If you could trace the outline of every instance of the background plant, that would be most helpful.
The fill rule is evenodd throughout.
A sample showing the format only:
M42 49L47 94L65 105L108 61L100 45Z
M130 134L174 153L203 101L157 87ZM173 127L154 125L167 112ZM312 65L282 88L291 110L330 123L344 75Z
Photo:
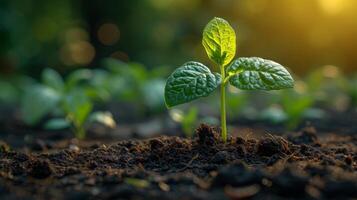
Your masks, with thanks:
M150 112L151 113L162 113L165 109L165 104L162 97L164 91L165 81L162 77L167 74L167 67L157 67L151 70L139 63L135 62L130 62L126 63L113 59L106 59L103 61L103 65L111 74L105 78L105 84L101 87L107 90L115 101L124 102L135 103L135 107L140 110L139 114Z
M85 123L89 121L89 119L98 119L97 121L106 125L113 127L115 124L110 114L103 112L93 112L94 102L100 99L102 100L107 98L106 94L94 84L95 85L89 83L92 78L92 71L84 69L77 70L70 74L65 80L54 70L47 68L42 72L42 83L36 83L27 87L24 94L21 106L23 119L26 124L33 126L39 124L46 116L53 117L44 124L45 129L56 129L71 128L77 138L85 138Z

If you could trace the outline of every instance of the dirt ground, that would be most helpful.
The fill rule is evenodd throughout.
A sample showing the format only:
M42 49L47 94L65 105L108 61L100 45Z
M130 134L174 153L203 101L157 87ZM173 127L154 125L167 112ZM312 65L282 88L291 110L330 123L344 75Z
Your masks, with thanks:
M141 140L126 140L110 145L104 145L97 142L87 143L83 145L73 145L63 149L46 151L40 149L38 153L12 150L5 143L1 144L0 155L0 199L181 199L319 199L357 199L357 136L331 134L322 136L312 127L307 127L300 131L283 137L267 134L262 137L231 137L227 143L220 142L219 130L202 124L196 131L196 135L192 140L173 136L163 136L151 139Z

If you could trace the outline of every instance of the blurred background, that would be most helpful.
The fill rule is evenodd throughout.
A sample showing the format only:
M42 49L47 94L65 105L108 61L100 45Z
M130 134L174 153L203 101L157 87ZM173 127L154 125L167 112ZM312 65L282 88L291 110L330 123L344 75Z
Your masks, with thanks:
M104 116L112 118L119 123L126 123L146 120L158 115L169 115L173 121L179 123L179 127L189 133L198 119L213 116L205 121L217 123L218 102L214 97L202 101L195 106L183 106L168 112L164 106L162 97L165 80L172 70L189 60L196 60L206 64L216 70L208 59L201 43L202 31L207 22L215 16L224 18L231 23L237 34L237 56L257 56L277 61L287 67L297 79L295 90L268 93L260 92L247 93L230 88L231 123L235 124L235 117L242 116L242 122L262 120L294 128L303 123L304 119L320 119L326 117L328 112L349 112L354 109L357 101L356 89L357 53L357 1L353 0L159 0L96 1L92 0L64 0L58 1L36 0L1 0L0 6L0 99L2 110L15 110L14 118L31 127L48 127L54 129L65 127L66 122L52 121L48 126L48 119L64 118L77 126L90 118L85 114L98 110L109 110L112 115L99 115L102 122ZM82 120L73 120L81 108L68 108L70 98L89 104ZM74 93L83 94L81 98L73 97ZM153 127L154 132L163 131ZM208 109L203 105L212 105ZM71 100L69 105L76 105ZM262 97L269 99L261 101Z
M25 73L36 76L43 68L48 67L54 68L63 73L79 67L98 67L100 61L104 58L110 57L126 61L135 61L143 63L151 68L160 65L168 65L177 66L188 60L194 59L209 63L201 44L201 32L206 23L214 16L219 16L228 20L236 30L238 35L238 56L259 56L273 59L291 68L294 73L303 74L316 67L328 64L337 66L345 72L354 72L357 64L357 57L353 55L357 49L357 27L356 14L357 2L353 0L288 0L280 1L258 0L142 0L121 1L109 0L102 2L91 0L80 1L64 0L59 1L31 0L26 1L16 0L3 0L0 4L0 33L1 43L0 60L2 73Z

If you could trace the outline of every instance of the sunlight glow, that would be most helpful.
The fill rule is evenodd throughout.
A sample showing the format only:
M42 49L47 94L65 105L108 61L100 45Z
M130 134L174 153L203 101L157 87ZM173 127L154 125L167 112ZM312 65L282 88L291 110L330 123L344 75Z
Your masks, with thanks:
M344 9L350 5L351 1L349 0L318 0L318 2L322 10L323 10L328 14L333 15L341 13Z

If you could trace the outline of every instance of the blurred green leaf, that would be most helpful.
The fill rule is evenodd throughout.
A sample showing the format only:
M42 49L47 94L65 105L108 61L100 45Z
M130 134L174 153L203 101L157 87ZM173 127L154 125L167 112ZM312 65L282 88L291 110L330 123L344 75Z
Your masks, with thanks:
M59 101L60 101L60 94L51 88L45 86L39 85L34 85L36 86L28 87L24 95L21 107L22 113L23 118L25 123L29 125L33 125L37 124L40 120L57 106Z
M135 85L139 84L148 79L149 75L149 73L146 68L142 64L133 62L131 63L125 63L121 61L114 59L106 59L103 61L105 68L106 68L110 71L117 74L121 75L125 78L127 82Z
M8 103L16 103L18 101L19 95L17 88L12 84L11 84L8 82L4 81L0 81L0 102Z
M88 83L93 77L94 76L92 70L86 69L79 69L69 74L69 75L66 80L66 86L68 90L73 89L71 88L77 87L84 82Z
M110 99L110 95L108 91L103 88L97 87L91 87L90 86L82 88L85 93L87 97L93 100L102 101L106 101Z
M112 94L117 97L121 100L125 100L136 101L142 97L142 93L136 91L141 91L143 87L149 79L149 73L146 68L142 65L138 63L125 63L121 61L114 59L105 59L103 62L104 67L108 69L112 74L108 81L108 87Z
M198 120L198 109L195 107L191 107L186 114L185 113L182 119L181 124L184 134L185 132L186 137L192 137L193 134L197 124Z
M44 84L58 91L63 91L64 89L64 82L60 74L56 71L50 68L45 68L42 74L42 80Z
M312 106L313 106L314 102L314 97L310 95L306 94L300 94L294 91L287 91L287 90L282 92L282 103L281 101L284 110L288 116L288 120L287 127L291 129L295 128L300 122L303 118L305 111Z
M65 109L68 114L69 119L73 121L76 126L83 126L83 125L89 114L92 111L93 105L89 98L88 98L82 90L78 89L77 89L73 91L65 98Z
M63 129L71 127L70 126L70 122L67 120L63 118L54 118L49 120L45 123L44 128L47 130L59 130Z
M148 81L143 84L142 91L145 102L144 102L147 106L153 110L155 110L161 108L165 108L164 96L165 80L161 79L154 79Z
M349 85L349 92L351 99L352 104L355 106L357 106L357 76L356 76L352 78L351 79Z

